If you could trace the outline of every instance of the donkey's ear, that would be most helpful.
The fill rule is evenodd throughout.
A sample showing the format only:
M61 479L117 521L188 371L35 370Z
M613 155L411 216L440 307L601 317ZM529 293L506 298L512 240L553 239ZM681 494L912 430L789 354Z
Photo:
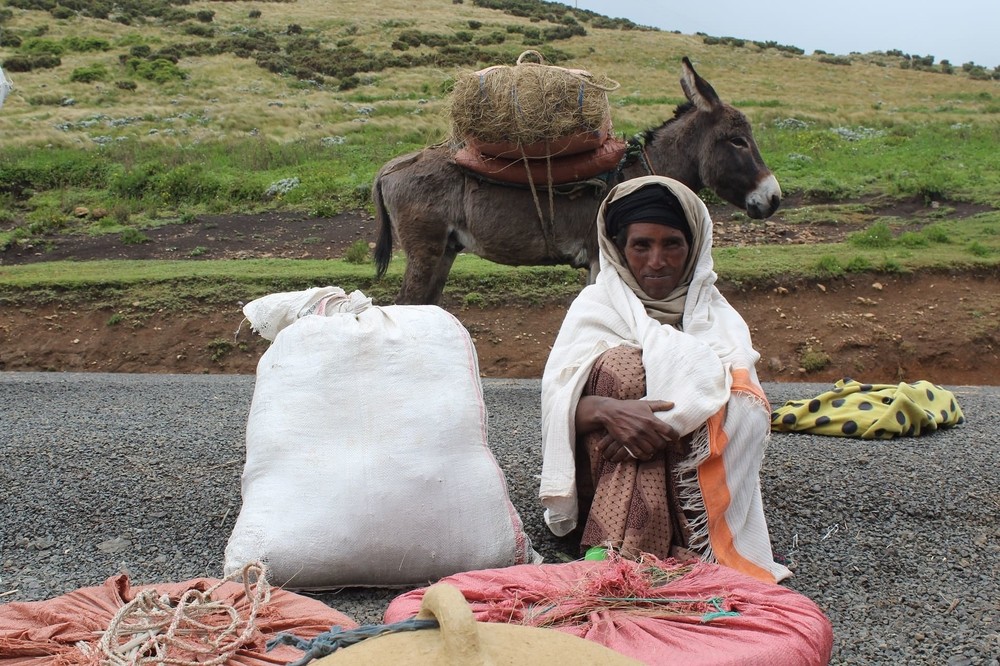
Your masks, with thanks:
M710 84L696 73L689 58L685 56L682 60L683 67L680 83L688 100L702 111L710 111L720 105L721 101L717 94Z

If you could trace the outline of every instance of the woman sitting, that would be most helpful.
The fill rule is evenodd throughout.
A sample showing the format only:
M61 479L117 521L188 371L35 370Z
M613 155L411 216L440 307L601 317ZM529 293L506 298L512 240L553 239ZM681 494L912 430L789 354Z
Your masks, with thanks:
M651 176L627 181L613 188L601 206L597 221L601 270L594 285L587 286L571 304L548 359L542 381L543 466L540 493L548 526L557 536L580 532L581 551L593 546L611 547L632 558L648 552L661 558L695 556L726 565L762 580L779 581L791 575L787 568L774 562L761 502L759 472L770 427L770 409L754 370L759 354L753 349L747 325L716 288L711 252L712 223L704 203L686 186L670 178Z

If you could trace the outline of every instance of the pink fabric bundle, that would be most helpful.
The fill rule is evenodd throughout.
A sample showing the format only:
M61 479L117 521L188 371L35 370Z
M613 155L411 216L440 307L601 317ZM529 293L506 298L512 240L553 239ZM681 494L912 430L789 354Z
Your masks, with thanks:
M440 580L461 590L478 621L548 626L598 643L648 664L721 665L819 665L828 664L832 649L832 627L828 618L812 600L784 587L760 581L723 566L700 562L687 563L649 558L640 563L614 557L605 561L580 561L563 564L526 565L461 573ZM425 587L398 596L388 607L383 621L391 623L409 618L418 613Z
M102 586L83 588L49 600L33 602L13 602L0 606L0 663L4 666L58 666L95 665L100 663L100 654L96 648L102 634L122 607L145 590L153 589L175 601L191 590L205 591L222 581L215 579L202 578L181 582L131 587L128 576L118 575L108 579ZM272 589L270 601L263 605L256 619L256 630L249 641L228 661L226 665L259 666L267 664L285 664L301 657L301 651L291 647L280 647L265 653L265 641L284 631L305 638L311 638L337 625L347 629L357 628L357 623L321 602L279 589ZM224 582L213 592L213 599L229 604L244 618L248 616L250 603L243 583Z

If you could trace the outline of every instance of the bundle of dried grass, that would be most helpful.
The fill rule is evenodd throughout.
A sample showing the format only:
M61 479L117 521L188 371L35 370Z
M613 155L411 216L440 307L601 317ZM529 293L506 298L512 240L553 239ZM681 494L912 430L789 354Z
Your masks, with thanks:
M609 551L608 560L604 565L596 567L575 585L562 588L554 587L533 599L531 604L515 609L522 613L516 617L513 612L508 621L534 627L560 627L584 625L591 622L594 613L609 613L622 617L639 617L662 618L681 616L697 616L704 622L737 614L733 609L732 601L724 596L692 597L676 597L667 593L667 585L686 577L694 568L694 562L681 563L675 560L662 561L649 554L643 554L640 562L629 560L614 551Z
M450 108L455 138L461 141L470 138L483 142L512 142L522 146L582 133L600 132L610 126L610 109L606 93L618 89L618 83L606 77L593 75L587 71L546 65L543 56L536 51L526 51L519 56L515 66L494 66L459 78L452 92ZM527 56L534 56L539 62L526 61Z

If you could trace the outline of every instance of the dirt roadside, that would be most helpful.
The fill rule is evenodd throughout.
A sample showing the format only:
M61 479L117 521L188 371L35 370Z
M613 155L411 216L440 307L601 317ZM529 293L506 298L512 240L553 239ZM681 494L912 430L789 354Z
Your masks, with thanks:
M762 381L834 381L846 376L874 384L924 379L948 385L1000 385L1000 281L996 273L941 273L912 276L879 276L856 274L819 283L793 282L757 288L722 283L719 288L748 321L761 358L758 369ZM0 370L252 374L268 343L244 325L240 302L206 304L188 313L139 314L113 311L100 304L83 302L60 306L11 305L0 300ZM69 258L200 259L267 257L298 258L336 258L358 239L367 242L375 237L374 223L364 214L347 214L325 220L287 213L252 216L205 216L192 223L147 231L148 242L125 246L118 237L63 236L47 238L41 244L12 247L0 254L0 266ZM538 378L569 302L480 308L445 301L444 306L464 324L475 340L483 376L499 378ZM845 232L838 226L785 224L779 219L753 224L725 222L732 210L714 211L716 246L834 241Z

